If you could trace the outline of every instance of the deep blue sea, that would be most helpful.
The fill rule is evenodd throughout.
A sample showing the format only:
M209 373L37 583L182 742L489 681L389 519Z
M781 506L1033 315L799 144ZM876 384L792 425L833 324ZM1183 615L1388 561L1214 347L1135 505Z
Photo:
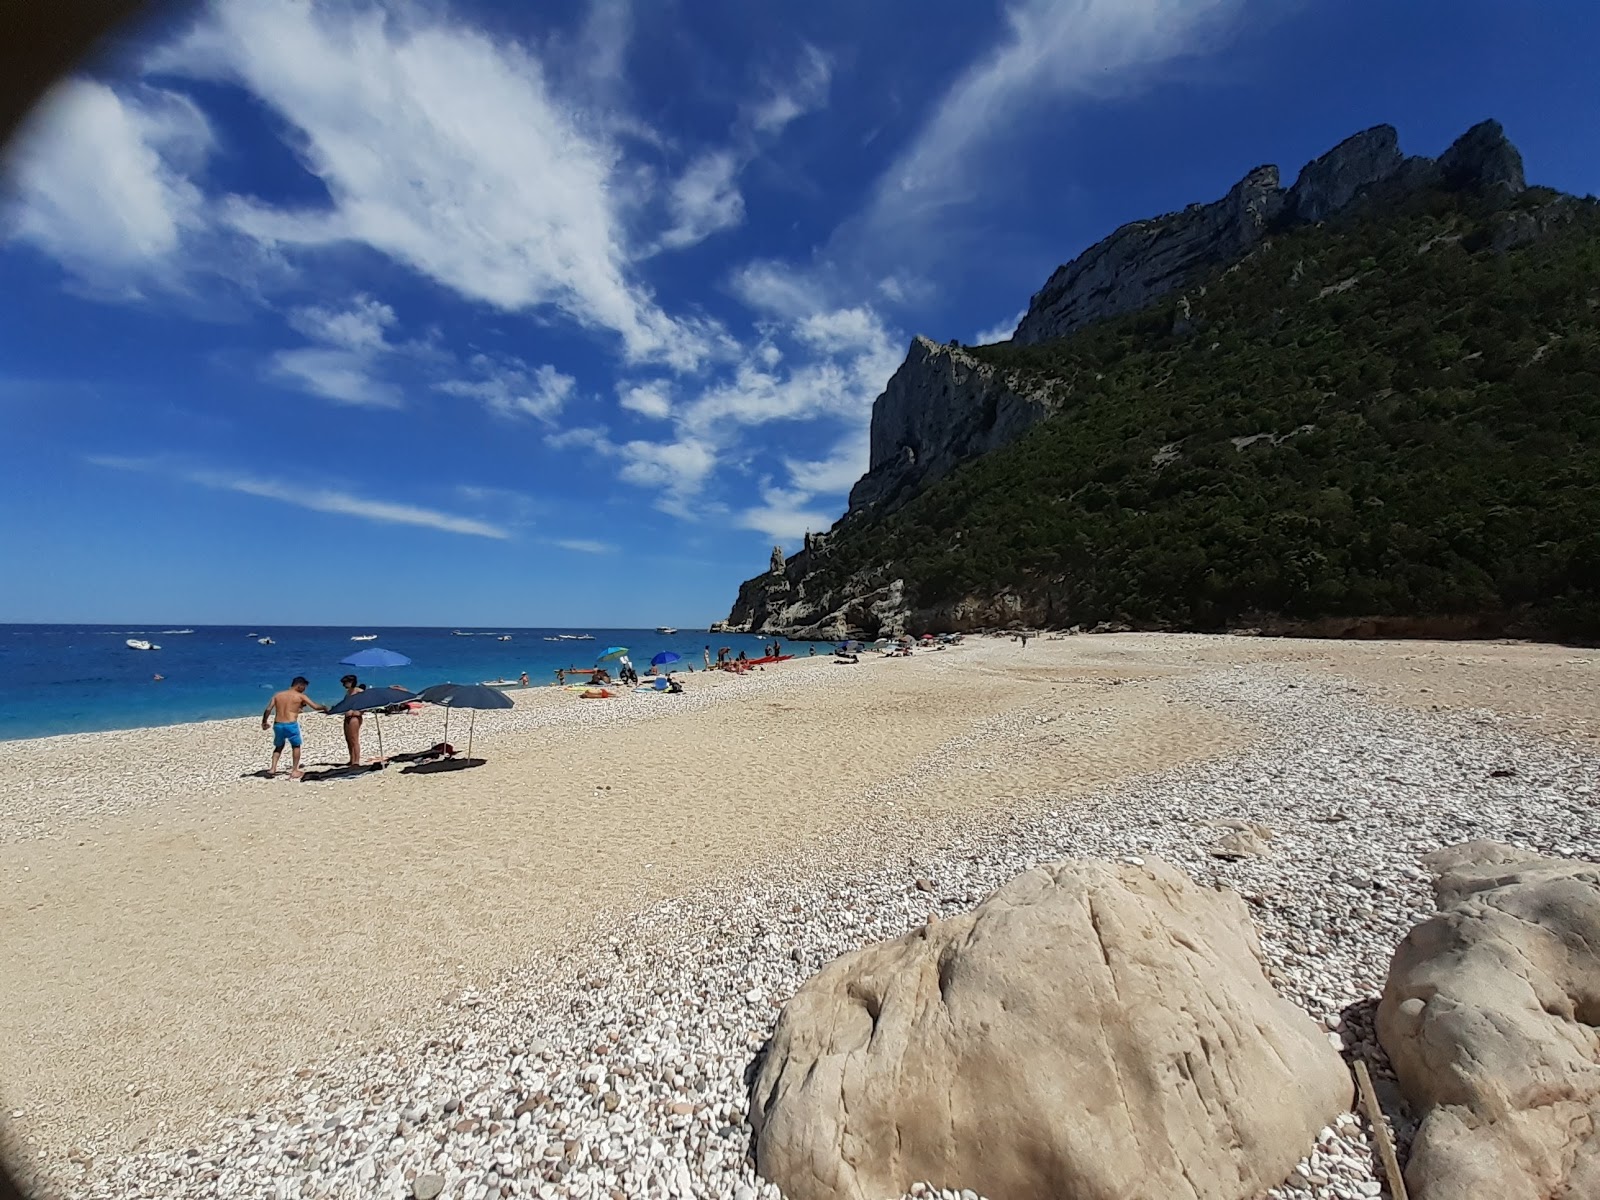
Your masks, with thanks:
M461 630L419 628L195 626L192 633L174 632L184 626L0 625L0 739L166 725L192 720L258 716L268 696L301 673L311 681L309 695L327 705L340 698L341 659L364 648L382 647L412 658L412 666L354 671L367 683L400 685L414 691L438 682L471 682L516 677L525 670L534 684L552 684L556 667L589 666L611 645L628 646L636 668L643 672L654 654L672 650L701 670L703 646L729 646L757 658L765 637L687 630L668 636L650 630L506 628ZM160 651L135 651L124 644L132 636L160 645ZM592 633L594 641L548 641L562 633ZM785 643L785 651L807 654L808 643ZM352 642L352 635L378 633L376 641ZM262 636L273 638L273 645L259 645Z

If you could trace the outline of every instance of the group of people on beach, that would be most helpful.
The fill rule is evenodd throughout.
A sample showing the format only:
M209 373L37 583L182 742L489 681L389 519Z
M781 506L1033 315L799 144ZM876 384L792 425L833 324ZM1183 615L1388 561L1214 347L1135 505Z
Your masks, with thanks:
M310 683L305 676L295 676L288 688L273 694L262 714L262 730L271 729L273 736L273 750L267 776L277 776L283 750L286 745L292 749L290 777L298 779L303 776L302 757L303 734L300 725L300 718L305 709L326 713L329 707L310 698L307 692ZM356 710L343 713L343 728L349 757L346 766L355 767L363 765L360 752L360 734L364 716L362 711ZM367 689L352 673L340 679L347 698Z

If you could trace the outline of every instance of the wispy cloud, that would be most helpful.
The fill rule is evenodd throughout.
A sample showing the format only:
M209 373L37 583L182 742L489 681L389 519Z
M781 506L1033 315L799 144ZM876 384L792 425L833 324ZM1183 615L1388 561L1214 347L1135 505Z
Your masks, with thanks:
M713 233L736 226L743 220L745 210L743 197L735 182L741 165L730 151L720 150L699 155L670 186L668 205L673 224L660 238L662 245L668 248L682 248L702 241Z
M1013 146L1012 138L1032 126L1022 117L1047 111L1049 103L1067 96L1112 94L1140 85L1160 64L1211 48L1248 0L1015 0L1003 9L1003 36L951 84L913 141L877 182L872 202L855 232L863 244L891 236L898 247L920 237L930 223L947 218L950 209L975 199L992 173L983 167Z
M331 200L326 207L289 208L251 197L233 197L221 214L228 225L260 243L292 253L345 243L365 245L467 298L511 312L553 305L584 326L616 332L627 359L691 367L713 349L704 329L670 319L629 275L628 181L617 173L624 159L604 128L552 93L546 69L531 49L414 5L395 10L286 0L255 0L247 5L213 2L184 37L151 55L151 69L192 78L234 80L247 88L288 126L305 168L321 180ZM626 11L613 4L596 7L596 38L619 47L625 39Z
M619 549L614 545L599 541L584 539L553 539L550 544L569 551L594 555L602 555L614 553Z
M309 486L247 474L181 467L161 459L95 455L87 458L90 463L107 468L152 474L207 488L240 493L320 512L343 515L381 523L423 527L439 531L495 539L507 539L510 535L506 529L486 522L413 505L377 500L331 489Z
M821 108L826 104L832 72L831 60L814 46L807 45L803 49L791 78L781 82L769 81L769 94L748 109L750 124L758 132L774 135L780 133L798 117Z
M1007 320L1002 321L988 329L977 331L970 344L978 346L984 346L1010 340L1016 329L1028 311L1024 308Z
M802 507L811 498L804 492L768 487L762 491L764 504L746 509L738 515L736 523L743 528L759 531L775 539L797 539L807 532L825 529L831 524L831 518L821 511Z
M556 415L573 392L575 380L547 363L534 368L512 356L494 357L481 354L473 356L468 365L478 378L449 380L435 385L440 392L477 399L496 414L504 417L529 416L548 421Z

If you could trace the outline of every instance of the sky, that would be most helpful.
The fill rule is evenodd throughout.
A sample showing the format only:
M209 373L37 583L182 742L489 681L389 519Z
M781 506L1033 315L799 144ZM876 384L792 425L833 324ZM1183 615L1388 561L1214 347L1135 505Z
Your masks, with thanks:
M980 344L1006 337L1049 272L1122 223L1216 198L1255 164L1277 162L1286 176L1352 132L1388 121L1409 153L1436 154L1473 122L1496 116L1524 154L1530 180L1581 194L1600 192L1600 5L1574 0L1515 7L1486 0L934 0L753 5L746 0L562 0L552 3L254 1L159 7L55 90L0 162L0 621L127 621L695 627L726 616L738 583L837 518L866 463L869 411L915 334Z

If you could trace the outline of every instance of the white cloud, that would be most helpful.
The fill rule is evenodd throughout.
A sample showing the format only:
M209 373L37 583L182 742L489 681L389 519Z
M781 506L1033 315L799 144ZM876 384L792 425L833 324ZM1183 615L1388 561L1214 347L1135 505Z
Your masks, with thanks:
M203 115L184 97L154 88L133 89L123 96L104 84L78 79L61 84L46 98L9 163L14 196L6 219L7 233L50 254L94 287L133 288L153 274L167 274L186 236L205 226L205 201L185 172L201 168L212 145L211 131Z
M795 487L810 493L837 494L847 493L867 471L869 456L869 444L867 429L864 425L859 432L839 442L828 457L818 460L803 460L785 459L784 464Z
M548 421L559 412L573 391L575 380L547 363L534 369L515 357L496 358L480 354L470 360L469 365L480 377L473 380L450 380L435 385L438 391L480 400L494 413L501 416L529 416Z
M970 200L994 173L983 166L1008 149L1009 139L1028 127L1027 114L1046 112L1050 102L1064 96L1102 94L1128 88L1146 77L1150 68L1209 47L1220 29L1243 8L1246 0L1014 0L1003 10L1004 35L951 84L909 147L881 177L859 233L863 245L891 236L898 246L920 236L929 223L946 218L950 208Z
M660 443L638 440L623 444L619 449L625 464L619 473L624 480L641 486L664 487L677 496L685 496L697 492L716 465L716 452L709 443L686 437L672 442Z
M396 325L396 314L390 306L360 294L343 310L321 305L297 308L287 316L291 328L324 345L278 351L270 360L273 373L300 389L341 403L372 407L396 408L403 402L398 388L374 376L380 358L396 349L386 338L385 331Z
M831 60L815 47L807 45L804 49L792 80L786 84L773 86L770 95L749 110L749 121L754 130L766 134L778 134L796 118L826 106L831 75Z
M160 460L107 456L90 456L88 461L101 467L150 473L204 487L269 499L314 511L349 516L380 523L416 526L452 533L496 539L507 539L510 533L496 525L419 506L375 500L327 488L312 487L246 474L174 467Z
M815 350L833 354L876 350L886 343L886 335L882 322L874 311L864 306L812 313L796 323L794 331L796 338Z
M815 278L803 270L775 260L758 260L746 264L735 271L729 282L730 288L743 303L755 310L793 319L800 318L827 307L827 296Z
M554 539L550 544L574 552L595 555L601 555L615 553L618 548L614 545L599 541L587 539Z
M576 427L547 435L543 439L546 446L560 450L578 448L586 448L605 456L612 456L618 453L618 447L608 438L608 431L603 427Z
M651 418L664 419L672 414L673 409L668 384L658 380L636 385L618 384L619 403L623 408Z
M1010 340L1017 327L1028 312L1025 307L1007 321L1003 321L991 328L977 332L970 344L978 346L985 346Z
M385 331L395 326L397 317L390 306L365 295L357 295L347 309L340 310L322 306L308 306L297 309L290 314L289 323L294 328L312 339L355 351L388 349Z
M744 218L744 201L736 183L739 165L732 153L725 150L705 153L695 158L670 188L668 205L673 224L661 237L662 244L669 248L681 248L700 242L715 232L738 225Z
M249 4L213 3L184 38L151 57L152 69L195 77L238 80L287 123L304 166L322 181L331 198L328 207L286 208L238 196L224 209L230 225L265 244L288 248L359 242L470 299L512 312L552 304L586 327L615 331L628 358L692 366L711 350L703 329L677 324L625 275L629 248L615 185L622 157L598 126L552 95L541 62L527 48L409 6L402 13L289 0L256 0Z
M369 353L326 347L304 347L280 351L272 356L271 365L273 373L296 388L340 403L377 408L394 408L402 405L402 397L395 387L371 376L372 358Z
M775 540L791 540L801 538L805 532L825 530L832 522L823 512L800 508L809 498L806 493L768 487L762 491L764 504L743 510L737 518L738 527L760 531Z

